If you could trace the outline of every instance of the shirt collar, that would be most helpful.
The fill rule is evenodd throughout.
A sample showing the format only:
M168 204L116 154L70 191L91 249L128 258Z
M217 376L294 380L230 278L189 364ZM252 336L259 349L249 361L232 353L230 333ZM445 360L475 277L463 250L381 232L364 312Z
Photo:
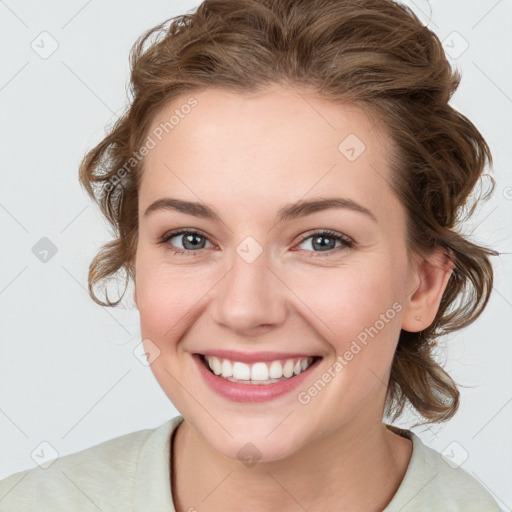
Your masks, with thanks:
M135 511L157 510L161 512L175 512L172 496L170 467L171 455L171 435L184 418L180 414L153 430L142 446L139 455L135 477L133 502Z

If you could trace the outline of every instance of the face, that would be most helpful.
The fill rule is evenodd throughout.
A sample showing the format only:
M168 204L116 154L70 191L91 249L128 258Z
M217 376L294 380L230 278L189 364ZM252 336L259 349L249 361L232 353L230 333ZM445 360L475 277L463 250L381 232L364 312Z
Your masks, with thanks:
M135 264L135 300L140 313L141 331L156 380L188 423L215 449L233 460L248 441L257 447L263 460L277 460L342 429L362 429L372 421L380 424L391 363L407 310L406 303L413 284L405 246L405 210L389 186L390 174L385 160L391 144L362 111L351 105L335 105L314 95L274 86L257 95L242 95L215 88L177 99L157 116L149 133L157 144L147 155L139 192L139 233ZM160 128L177 110L181 112L168 134ZM230 382L228 375L236 367L236 379L252 378L260 384ZM290 206L324 199L338 200L301 208ZM215 371L208 370L200 354L219 357L211 360ZM265 382L282 371L286 374L276 382ZM297 360L302 373L285 378L290 369L298 371Z

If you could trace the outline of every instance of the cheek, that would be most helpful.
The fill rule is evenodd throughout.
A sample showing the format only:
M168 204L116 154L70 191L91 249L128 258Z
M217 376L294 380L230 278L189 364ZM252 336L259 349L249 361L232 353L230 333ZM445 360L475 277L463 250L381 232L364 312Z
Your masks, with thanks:
M380 314L385 314L400 298L399 287L395 285L396 281L391 269L381 262L376 262L370 265L342 266L338 268L308 269L290 274L288 282L291 288L297 296L317 317L317 322L322 321L333 331L331 335L342 335L353 334L354 329L364 329L369 323L373 323L379 319Z
M309 270L303 273L295 273L291 286L300 300L307 307L302 308L308 322L313 325L320 335L331 347L333 357L343 356L348 364L344 373L354 379L376 375L384 375L393 357L401 326L401 304L397 277L392 271L391 265L382 260L371 264L324 269ZM372 368L373 373L363 370Z
M352 340L358 337L364 341L366 329L376 325L381 339L389 335L393 340L399 332L400 318L395 306L400 298L399 287L400 277L397 273L396 259L374 254L367 258L358 259L357 264L341 264L337 267L318 267L307 265L293 266L286 270L282 268L280 273L287 286L286 290L275 289L275 293L283 293L283 300L290 300L302 314L337 351L345 351ZM207 267L170 264L151 254L145 254L142 250L137 258L136 279L137 301L141 322L141 333L143 337L162 342L171 339L180 339L180 336L201 312L211 298L208 293L221 276ZM385 316L385 327L382 328L381 314ZM370 340L374 338L367 333Z
M199 277L196 271L184 266L168 265L153 261L145 263L141 257L140 264L136 270L136 282L137 304L140 316L141 331L142 337L163 341L170 336L174 337L183 329L186 323L190 323L189 314L193 314L193 310L199 306L205 295L205 288L208 283Z

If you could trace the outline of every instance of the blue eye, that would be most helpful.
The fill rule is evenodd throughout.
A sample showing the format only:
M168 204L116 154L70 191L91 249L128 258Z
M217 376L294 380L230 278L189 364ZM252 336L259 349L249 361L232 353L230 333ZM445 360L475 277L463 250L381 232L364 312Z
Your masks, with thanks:
M302 238L300 244L304 243L306 240L310 240L311 247L319 250L311 252L325 253L326 256L336 253L342 249L354 247L354 241L344 235L342 235L330 230L323 230ZM315 254L315 256L324 256L324 254ZM339 246L335 246L337 242L340 242Z
M206 236L200 232L192 229L182 229L167 233L161 237L159 244L165 245L169 245L171 251L175 254L191 256L199 254L201 250L205 249L205 242L211 243ZM312 251L306 251L316 253L315 257L329 256L341 250L351 248L355 245L354 241L348 237L330 230L322 230L304 237L300 240L299 245L303 244L307 240L311 240ZM176 247L170 240L177 238L182 243L183 248ZM341 244L336 247L336 243Z
M197 231L189 229L183 229L165 234L161 239L159 243L164 244L169 244L173 253L178 254L196 255L198 250L200 250L204 248L202 243L197 239L201 239L207 240L204 235ZM176 247L170 244L171 239L181 237L181 242L185 250Z

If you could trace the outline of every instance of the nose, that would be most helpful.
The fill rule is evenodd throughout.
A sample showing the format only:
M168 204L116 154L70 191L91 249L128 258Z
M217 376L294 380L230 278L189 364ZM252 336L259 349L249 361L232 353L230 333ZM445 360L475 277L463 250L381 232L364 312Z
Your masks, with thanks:
M270 267L264 251L255 261L248 262L237 254L233 259L232 267L212 291L214 303L213 312L214 321L239 335L247 336L261 334L262 330L267 330L277 327L283 323L286 315L286 287L276 274Z

